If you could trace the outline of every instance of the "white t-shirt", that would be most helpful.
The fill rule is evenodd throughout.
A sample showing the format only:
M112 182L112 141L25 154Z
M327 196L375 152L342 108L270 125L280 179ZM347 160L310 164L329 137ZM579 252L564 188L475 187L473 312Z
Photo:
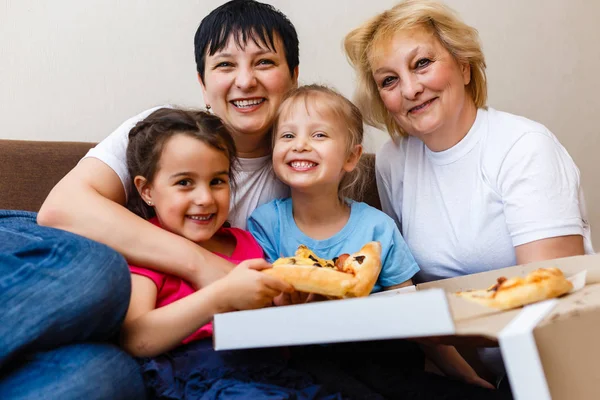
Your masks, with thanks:
M528 119L491 109L478 109L474 125L463 139L450 149L440 152L432 152L418 139L411 136L387 143L378 153L376 160L376 176L383 210L395 220L422 271L416 277L418 281L427 281L486 271L516 265L515 246L546 238L568 235L583 235L586 253L593 253L578 169L568 153L552 133L542 125Z
M235 187L231 197L230 213L228 219L233 226L244 229L248 218L255 208L274 199L288 197L290 189L276 178L272 167L271 156L251 159L239 159L239 164L234 175ZM166 105L147 110L129 119L122 124L106 138L96 146L88 151L84 158L93 157L102 161L115 171L122 183L127 195L134 189L128 172L126 160L126 153L129 131L139 122L158 109L163 107L172 108L172 106Z

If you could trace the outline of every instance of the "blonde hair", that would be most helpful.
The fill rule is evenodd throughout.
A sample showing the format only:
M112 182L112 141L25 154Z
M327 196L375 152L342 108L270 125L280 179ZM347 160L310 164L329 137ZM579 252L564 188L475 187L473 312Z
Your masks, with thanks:
M344 45L347 57L357 72L357 87L354 100L362 112L366 123L381 129L386 129L391 136L406 136L406 132L399 126L388 111L379 95L379 91L372 74L369 57L373 49L379 44L401 31L423 28L433 33L439 41L458 63L470 65L471 78L466 90L477 108L485 108L487 100L487 82L485 70L486 65L477 30L463 22L454 11L445 5L433 0L406 0L378 15L352 31L345 38Z
M362 144L364 133L362 112L348 99L333 89L322 85L312 84L298 87L287 93L280 106L273 125L273 146L276 139L276 133L283 117L289 111L291 107L299 102L303 102L307 110L310 102L322 101L315 109L319 113L328 113L342 120L347 129L345 152L345 156L349 157L356 146ZM347 197L356 200L362 200L362 195L365 185L366 165L361 158L354 169L343 176L338 188L338 197L342 200Z

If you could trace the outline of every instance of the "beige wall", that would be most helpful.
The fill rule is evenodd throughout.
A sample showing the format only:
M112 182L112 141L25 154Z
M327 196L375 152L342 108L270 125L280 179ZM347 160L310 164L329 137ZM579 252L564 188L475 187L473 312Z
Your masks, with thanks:
M196 81L193 54L193 36L198 23L207 12L224 1L216 0L138 1L96 0L76 1L0 0L0 138L99 141L126 118L150 106L166 103L194 106L202 106L202 96ZM447 0L465 19L480 31L487 59L490 90L489 104L495 108L520 114L543 123L555 133L572 155L581 170L592 223L600 233L600 187L596 173L597 160L600 153L600 138L594 117L600 113L600 43L600 24L595 20L600 13L600 2L584 0ZM341 41L346 32L368 17L395 4L396 0L266 0L287 14L299 30L301 49L301 81L329 83L350 97L353 87L353 74L341 51ZM380 132L371 131L367 144L371 151L381 146L386 136Z

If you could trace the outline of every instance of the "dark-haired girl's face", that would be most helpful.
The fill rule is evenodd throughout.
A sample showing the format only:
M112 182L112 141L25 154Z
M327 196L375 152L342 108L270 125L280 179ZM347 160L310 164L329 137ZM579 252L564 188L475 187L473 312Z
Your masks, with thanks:
M270 153L270 144L266 137L272 127L277 110L287 92L297 85L297 71L291 77L282 42L278 35L274 35L274 51L264 44L258 45L250 39L243 48L238 47L232 36L225 47L213 55L207 55L206 59L204 83L201 81L206 104L211 106L212 111L223 120L231 129L240 157L257 157Z
M229 171L230 163L226 155L221 151L217 150L198 139L185 134L177 134L169 139L164 145L156 174L152 182L137 186L144 201L152 203L162 227L197 243L205 243L209 245L210 240L226 221L228 216L230 196Z

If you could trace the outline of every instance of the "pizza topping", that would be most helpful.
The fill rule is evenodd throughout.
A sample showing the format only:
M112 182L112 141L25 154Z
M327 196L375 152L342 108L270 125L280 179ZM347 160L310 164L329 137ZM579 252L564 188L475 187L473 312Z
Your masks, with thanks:
M349 254L343 254L338 257L336 257L335 262L335 266L339 271L343 271L343 267L346 260L349 256Z
M308 255L308 258L312 260L316 263L319 263L319 260L317 259L312 255Z
M362 264L365 258L364 254L359 256L355 256L354 258L359 264L360 265Z
M504 277L500 277L498 278L497 279L497 283L488 289L488 291L497 291L502 284L508 279Z

